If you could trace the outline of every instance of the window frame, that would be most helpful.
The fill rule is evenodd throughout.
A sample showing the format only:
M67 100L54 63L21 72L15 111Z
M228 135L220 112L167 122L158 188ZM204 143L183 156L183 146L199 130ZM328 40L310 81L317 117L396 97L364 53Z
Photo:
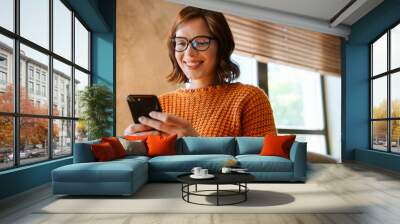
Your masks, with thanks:
M323 136L325 140L326 148L326 153L331 156L331 151L329 137L329 132L327 122L327 112L326 97L325 79L324 75L320 74L320 81L322 106L323 130L315 129L289 129L277 128L277 132L280 134L289 134L308 135ZM258 73L259 87L263 89L268 96L269 90L269 83L270 85L268 70L268 63L264 63L257 60L257 69Z
M400 120L400 117L392 117L391 104L391 80L392 76L400 71L400 67L391 69L391 30L396 27L400 25L400 21L397 21L386 29L374 39L368 43L369 61L369 72L368 70L369 78L368 77L369 92L369 150L399 155L400 152L393 152L392 149L391 122L393 121ZM382 77L386 77L387 97L387 111L386 118L373 118L373 82L374 80ZM373 72L373 44L378 40L385 35L387 33L387 64L386 71L382 73L374 75ZM387 138L386 139L387 151L376 149L374 148L373 139L373 127L372 123L375 121L386 121L387 130L386 131Z
M71 80L72 106L75 102L75 89L73 84L75 81L75 68L89 76L88 86L92 85L92 66L91 56L92 42L91 44L92 31L80 16L72 8L65 0L59 0L71 13L70 24L71 22L71 59L64 58L53 51L53 25L54 21L53 14L53 0L48 0L49 6L49 45L48 49L25 38L20 35L20 0L14 0L13 3L14 16L13 21L14 30L12 31L0 26L0 34L13 40L13 62L12 67L14 90L13 97L14 107L13 112L4 112L0 111L0 116L9 117L13 118L13 166L0 168L0 172L17 168L73 156L75 139L75 124L80 118L75 116L75 108L71 107L72 113L68 116L59 116L53 115L53 60L57 60L71 67ZM45 93L48 98L48 111L46 115L21 113L20 108L20 90L21 84L20 69L20 45L22 44L48 56L49 60L48 65L48 78L45 89L49 93ZM20 153L20 118L43 118L47 119L48 125L47 147L48 155L41 160L36 162L21 164ZM67 155L57 156L53 155L54 150L53 143L53 122L57 120L71 121L71 153ZM88 32L88 70L75 63L75 18L79 21ZM32 80L34 84L38 83L42 83L41 71L39 75L39 80L36 81L36 69L33 70L33 79L30 78L29 68L31 68L27 62L26 81ZM42 97L42 94L37 95Z

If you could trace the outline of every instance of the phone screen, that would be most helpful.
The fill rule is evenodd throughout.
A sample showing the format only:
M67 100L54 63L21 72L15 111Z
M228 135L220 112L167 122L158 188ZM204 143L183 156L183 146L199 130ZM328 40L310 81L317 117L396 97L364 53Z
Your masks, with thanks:
M149 113L152 111L160 111L161 113L161 109L157 96L153 95L128 95L127 100L131 113L134 122L137 123L141 123L138 121L139 117L144 116L149 117Z

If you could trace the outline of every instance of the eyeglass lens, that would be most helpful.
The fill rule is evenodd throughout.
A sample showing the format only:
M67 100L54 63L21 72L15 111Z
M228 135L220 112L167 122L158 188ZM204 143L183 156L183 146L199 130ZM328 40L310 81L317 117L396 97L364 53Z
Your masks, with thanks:
M177 37L173 39L173 41L175 44L175 50L178 51L182 51L186 50L189 44L190 43L192 47L193 48L197 50L202 51L207 50L210 44L211 37L196 37L190 41L185 38L179 37Z

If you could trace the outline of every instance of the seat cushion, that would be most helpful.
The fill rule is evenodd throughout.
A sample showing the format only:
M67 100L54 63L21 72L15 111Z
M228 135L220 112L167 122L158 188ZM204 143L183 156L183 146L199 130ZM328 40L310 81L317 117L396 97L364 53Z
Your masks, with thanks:
M183 155L165 156L161 156L155 157L149 160L149 170L152 172L158 171L169 172L190 172L193 167L202 167L208 169L212 172L218 171L226 164L229 159L236 159L230 155L225 155L207 154L205 155Z
M143 172L143 177L148 175L143 171L147 170L147 165L146 161L138 159L120 159L122 160L117 160L105 162L100 162L80 163L72 164L57 168L52 172L53 176L53 181L64 182L131 182L132 177L134 173L138 173Z
M239 155L235 157L238 161L241 168L247 168L249 172L292 172L293 170L293 164L291 160L286 159L282 157L272 156L249 155Z
M263 146L264 141L264 137L236 137L237 144L236 151L236 155L256 154L259 154Z
M177 154L191 155L208 154L216 154L235 155L235 139L232 137L181 137L177 143Z

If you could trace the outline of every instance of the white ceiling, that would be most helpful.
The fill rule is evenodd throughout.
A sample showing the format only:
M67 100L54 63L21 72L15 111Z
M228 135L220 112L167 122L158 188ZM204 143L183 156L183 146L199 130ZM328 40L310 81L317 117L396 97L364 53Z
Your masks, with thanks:
M257 7L272 9L276 10L295 14L303 16L310 17L318 19L322 19L328 21L338 12L350 2L350 0L246 0L224 0L222 1L232 2L249 5Z
M384 1L382 0L355 0L350 7L339 16L336 21L331 21L334 16L352 0L169 0L169 1L181 4L194 6L222 12L247 18L287 25L333 35L347 38L351 31L350 26L370 11Z

